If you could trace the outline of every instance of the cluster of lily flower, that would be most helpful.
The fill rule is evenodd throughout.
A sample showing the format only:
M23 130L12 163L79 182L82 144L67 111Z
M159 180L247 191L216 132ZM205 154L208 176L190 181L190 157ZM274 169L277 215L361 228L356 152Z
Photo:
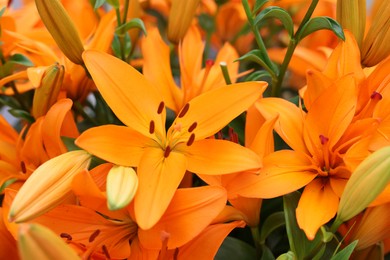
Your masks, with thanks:
M0 99L13 121L12 125L0 115L0 241L0 259L276 259L382 259L390 250L390 53L389 1L375 0L366 19L366 0L288 0L284 1L246 0L61 0L2 0L1 5L1 34Z

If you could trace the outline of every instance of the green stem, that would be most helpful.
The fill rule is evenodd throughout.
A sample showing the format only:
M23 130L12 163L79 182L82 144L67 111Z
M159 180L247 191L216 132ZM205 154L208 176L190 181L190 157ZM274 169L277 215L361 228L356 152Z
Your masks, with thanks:
M122 24L125 24L127 22L127 18L129 6L129 0L125 0L124 9L124 13L123 20Z
M220 65L222 72L224 78L227 85L233 84L232 83L229 73L227 66L228 65L224 62L221 62Z
M299 42L299 38L298 40L297 37L304 26L309 20L311 17L319 1L320 0L313 0L306 13L298 29L291 40L290 41L288 46L287 51L282 64L280 68L276 83L277 84L273 85L272 92L272 96L279 97L280 97L281 93L281 88L286 71L290 62L295 49Z
M256 226L257 227L252 227L250 228L252 235L253 239L256 249L257 255L261 256L262 247L261 249L260 236L259 228Z

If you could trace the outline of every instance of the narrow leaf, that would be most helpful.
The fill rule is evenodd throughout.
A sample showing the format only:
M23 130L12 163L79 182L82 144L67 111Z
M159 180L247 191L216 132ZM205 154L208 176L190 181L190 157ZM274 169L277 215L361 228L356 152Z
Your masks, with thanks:
M346 247L331 258L331 260L340 260L349 259L352 253L358 242L358 240L356 240L350 244Z
M262 22L268 19L275 18L281 21L283 25L287 31L290 37L292 37L294 32L294 25L291 17L287 11L279 7L275 6L272 6L265 9L259 13L255 19L254 24L257 26L261 26Z
M334 32L336 36L345 41L345 36L342 28L337 21L329 17L321 16L323 17L316 17L311 19L305 24L297 37L298 41L302 40L304 38L314 32L320 30L327 29L325 30L330 30Z

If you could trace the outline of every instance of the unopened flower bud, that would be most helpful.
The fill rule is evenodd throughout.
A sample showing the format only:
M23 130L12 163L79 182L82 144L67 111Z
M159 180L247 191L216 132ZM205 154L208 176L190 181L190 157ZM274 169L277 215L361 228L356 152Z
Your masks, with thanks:
M106 186L108 208L111 210L117 210L126 207L132 200L137 190L138 184L138 178L136 173L133 168L129 167L119 166L114 166L109 172L107 176L107 188Z
M32 115L36 118L45 115L50 108L57 100L58 95L61 88L64 76L64 66L57 64L48 67L43 74L41 80L39 84L35 90L33 101L32 110ZM33 72L29 71L28 70L28 74Z
M169 17L168 26L168 38L172 43L177 43L183 38L187 31L190 25L195 14L196 9L200 1L201 0L185 0L187 1L179 0L173 0Z
M18 192L10 208L9 217L9 222L22 222L30 220L43 214L54 208L63 202L71 193L71 185L74 176L80 172L87 169L91 159L91 155L85 151L81 150L77 150L68 152L47 161L35 170Z
M337 0L337 21L341 24L342 28L346 29L352 32L359 46L361 46L363 39L365 30L366 16L366 0Z
M356 169L348 181L340 200L336 221L342 223L352 218L362 211L379 195L390 182L390 147L384 147L367 157Z
M18 244L19 254L22 260L33 259L50 260L48 259L69 260L75 260L80 258L62 239L49 229L41 225L37 224L19 224L18 240Z
M81 39L77 30L71 19L64 8L59 0L35 0L36 5L39 13L43 22L50 33L65 56L74 63L79 65L83 64L82 56L81 56L84 49Z
M376 13L373 15L374 19L366 36L362 45L361 51L362 57L362 64L368 67L374 66L387 57L390 53L390 43L389 45L390 37L390 1L381 1Z

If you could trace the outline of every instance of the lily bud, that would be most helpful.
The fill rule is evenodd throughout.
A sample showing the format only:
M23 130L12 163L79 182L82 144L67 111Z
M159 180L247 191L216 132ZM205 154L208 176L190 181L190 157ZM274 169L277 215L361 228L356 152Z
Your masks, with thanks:
M373 15L374 19L366 36L362 45L361 51L362 57L362 64L368 67L374 66L387 57L390 53L390 47L389 43L390 39L390 1L381 1L380 5L375 15Z
M35 90L34 95L32 109L32 115L36 118L45 115L50 108L57 100L58 95L61 88L64 76L64 66L57 64L48 67L44 73L40 82L40 83Z
M359 46L361 46L363 39L365 30L366 16L366 0L337 0L337 9L336 13L337 17L337 21L341 24L342 28L346 29L352 32Z
M113 210L117 210L126 207L132 200L137 190L138 186L138 178L136 173L133 168L129 167L119 166L112 167L107 176L106 193L107 191L107 203L108 209Z
M390 183L390 147L384 147L367 157L356 169L348 181L341 197L336 220L335 222L341 223L350 219L365 209L384 189Z
M80 258L62 239L49 229L41 225L37 224L19 224L18 243L18 247L20 256L22 260L33 259L48 260L52 259L65 260L75 260Z
M196 9L200 1L201 0L185 0L187 1L179 0L172 0L172 4L168 22L168 38L172 43L177 43L183 38L191 24L193 18L195 14Z
M85 151L81 150L77 150L75 151L71 151L51 159L37 168L27 180L17 194L10 208L9 217L9 221L22 222L30 220L43 214L54 208L63 202L71 193L71 188L73 177L80 172L87 169L91 159L91 155Z
M74 63L79 65L83 64L82 56L81 56L84 50L82 42L78 32L74 24L59 0L35 0L36 6L43 22L50 33L65 56Z

